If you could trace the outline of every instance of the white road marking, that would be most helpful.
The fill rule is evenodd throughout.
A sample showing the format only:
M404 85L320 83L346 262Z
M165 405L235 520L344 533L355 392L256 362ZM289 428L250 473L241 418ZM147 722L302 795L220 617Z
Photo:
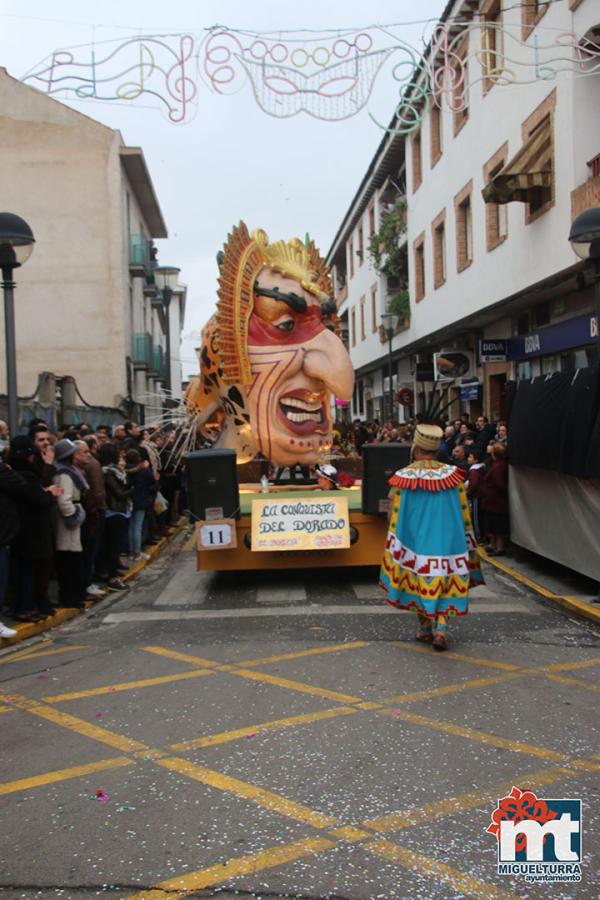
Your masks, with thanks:
M141 610L109 614L103 619L104 623L159 621L172 621L198 619L216 619L313 616L352 615L396 615L407 612L397 610L383 603L377 606L357 605L321 605L317 604L302 606L260 608L218 609L183 609L175 611ZM532 615L538 614L536 609L512 603L487 603L481 606L475 603L470 609L474 614L487 613L518 613Z
M271 586L258 586L256 593L256 602L264 604L280 604L306 602L307 598L306 590L304 586L291 587Z
M379 587L376 581L353 583L351 586L357 599L364 600L377 600L384 601L384 593L383 589Z
M214 577L214 572L196 572L194 560L192 565L183 565L177 569L174 575L165 586L153 604L155 606L179 606L184 607L199 606L205 603L208 597L209 589Z

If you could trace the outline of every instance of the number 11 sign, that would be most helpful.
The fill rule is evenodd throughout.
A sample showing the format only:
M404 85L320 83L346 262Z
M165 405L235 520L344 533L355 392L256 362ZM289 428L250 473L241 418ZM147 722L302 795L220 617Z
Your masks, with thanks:
M232 549L237 548L236 524L234 519L224 519L208 520L210 521L201 520L196 522L196 545L198 550L209 550Z

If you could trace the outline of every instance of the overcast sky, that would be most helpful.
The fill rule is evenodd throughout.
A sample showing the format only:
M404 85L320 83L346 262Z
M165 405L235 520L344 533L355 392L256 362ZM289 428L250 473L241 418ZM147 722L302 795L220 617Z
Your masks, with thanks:
M122 133L126 145L142 146L170 236L158 242L160 262L181 267L181 280L189 286L182 356L184 376L196 370L193 348L198 344L199 331L214 309L217 273L215 257L232 225L244 218L249 228L264 227L272 240L310 233L325 255L383 133L369 118L368 109L382 124L390 121L399 90L391 75L393 56L380 71L368 107L352 118L336 122L317 120L303 113L288 119L273 118L260 109L246 80L235 93L222 97L200 82L196 116L189 124L175 126L147 99L129 103L66 99L62 101ZM22 77L56 49L144 34L189 32L199 35L215 24L256 32L304 29L363 29L372 24L413 23L394 28L394 34L421 51L428 21L438 19L446 0L372 0L367 4L354 0L308 0L295 4L255 3L239 0L172 0L168 3L146 0L104 0L101 4L71 0L31 0L27 3L3 0L0 16L0 62L14 77Z

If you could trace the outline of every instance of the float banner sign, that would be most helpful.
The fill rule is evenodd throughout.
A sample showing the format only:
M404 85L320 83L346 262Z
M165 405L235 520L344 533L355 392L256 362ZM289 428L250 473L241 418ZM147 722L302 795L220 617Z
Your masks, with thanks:
M343 549L350 546L348 500L346 496L323 495L315 492L315 498L306 497L279 499L261 498L252 500L251 524L252 528L251 541L252 551L273 551Z

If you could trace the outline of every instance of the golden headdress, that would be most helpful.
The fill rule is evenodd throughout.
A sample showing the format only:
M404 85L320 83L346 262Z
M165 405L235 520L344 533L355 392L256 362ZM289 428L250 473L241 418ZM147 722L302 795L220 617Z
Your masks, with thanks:
M298 281L304 289L319 298L330 298L333 294L329 270L313 242L306 244L296 237L287 242L281 240L271 244L265 231L257 229L250 234L244 222L240 222L229 235L224 247L220 270L217 311L220 348L224 382L248 384L252 381L247 348L249 319L253 308L253 290L257 276L264 267Z

